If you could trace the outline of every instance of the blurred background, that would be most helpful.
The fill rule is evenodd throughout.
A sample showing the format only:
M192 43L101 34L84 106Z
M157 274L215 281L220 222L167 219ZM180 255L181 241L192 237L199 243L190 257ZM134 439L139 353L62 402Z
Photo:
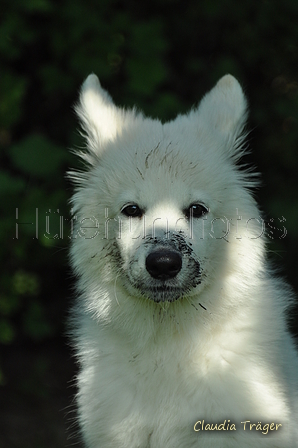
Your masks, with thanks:
M68 149L83 146L73 108L80 84L90 72L96 73L117 104L128 106L136 105L148 115L166 120L186 111L202 97L223 74L231 73L240 81L247 95L250 107L249 125L249 144L251 152L245 161L255 166L262 174L262 188L254 191L266 217L270 259L282 268L282 273L298 292L297 258L298 246L298 125L298 0L260 0L256 3L249 0L100 0L0 0L1 17L0 26L0 202L1 222L0 231L1 281L0 302L0 448L60 448L79 444L74 423L73 380L76 370L66 335L68 309L73 301L72 280L68 262L70 227L68 202L72 189L65 177L65 170L78 164ZM289 314L289 323L294 334L298 333L297 306Z

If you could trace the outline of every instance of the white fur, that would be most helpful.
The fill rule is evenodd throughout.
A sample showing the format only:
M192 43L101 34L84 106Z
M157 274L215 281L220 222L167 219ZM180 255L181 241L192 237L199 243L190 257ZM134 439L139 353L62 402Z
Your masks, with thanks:
M240 169L236 165L243 152L241 145L246 111L246 101L239 83L230 75L224 76L202 100L198 108L165 124L145 117L134 110L128 111L117 108L94 75L90 75L83 85L77 110L87 137L88 151L80 154L90 166L85 172L70 174L78 186L72 200L75 226L71 251L72 265L78 277L78 301L73 313L74 341L81 368L78 378L79 421L86 446L90 448L221 448L258 447L297 448L298 405L297 354L286 324L285 311L292 299L291 291L283 281L272 275L266 263L263 221L249 189L256 184L253 175ZM182 253L182 269L170 283L174 285L179 297L155 290L160 281L152 278L146 267L146 258L156 247ZM194 431L194 423L204 419L205 423L235 422L236 431ZM248 420L252 423L279 423L283 426L267 435L244 427L240 422ZM191 204L201 204L210 211L205 217L192 219L185 218L185 211ZM136 204L145 212L140 218L129 218L121 212L127 204ZM200 274L194 269L200 265Z

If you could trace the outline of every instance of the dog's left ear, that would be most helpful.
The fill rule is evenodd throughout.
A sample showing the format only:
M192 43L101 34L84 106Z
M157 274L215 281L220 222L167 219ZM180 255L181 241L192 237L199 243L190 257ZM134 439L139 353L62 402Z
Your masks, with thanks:
M247 103L242 88L236 79L231 75L226 75L220 79L213 89L204 96L199 106L198 111L200 119L204 121L216 131L218 131L228 138L236 139L242 131L247 115Z
M79 104L75 108L81 122L83 128L86 133L88 147L91 156L94 155L99 156L107 142L114 140L118 133L121 133L124 120L125 112L119 108L116 107L108 93L102 88L96 75L91 74L86 79L81 88Z

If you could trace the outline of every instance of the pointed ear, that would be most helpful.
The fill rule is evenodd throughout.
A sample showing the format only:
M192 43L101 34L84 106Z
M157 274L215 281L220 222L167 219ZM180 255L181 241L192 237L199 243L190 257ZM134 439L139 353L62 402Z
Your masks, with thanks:
M122 126L122 111L116 107L108 93L102 88L96 75L90 74L83 84L81 90L79 103L75 109L81 121L82 126L86 134L89 150L97 155L101 153L105 143L112 140L116 137L117 133L121 132Z
M246 112L247 106L245 97L242 88L236 79L230 75L226 75L222 77L211 91L207 93L200 103L198 111L200 117L205 121L215 130L217 130L228 137L234 139L238 137L242 130L246 119Z

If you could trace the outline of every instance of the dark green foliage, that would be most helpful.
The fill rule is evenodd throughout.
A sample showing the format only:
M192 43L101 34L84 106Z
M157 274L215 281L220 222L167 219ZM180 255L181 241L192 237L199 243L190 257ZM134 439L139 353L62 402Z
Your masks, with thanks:
M70 229L67 204L71 189L63 176L67 168L77 163L68 152L68 148L82 145L72 107L77 97L79 85L90 72L95 72L118 104L129 106L136 105L150 115L168 119L192 106L227 71L236 76L245 88L249 100L251 113L249 127L254 129L249 140L254 153L246 160L255 163L263 174L263 189L258 195L271 223L269 234L272 240L271 249L279 263L285 265L291 281L298 290L296 254L298 239L297 221L298 215L297 174L298 166L298 128L297 124L298 102L298 3L294 0L275 1L262 0L258 2L227 0L200 1L164 0L121 1L111 0L2 0L0 36L0 175L1 247L0 343L9 344L28 338L37 341L58 335L62 330L65 317L65 305L70 294L66 280L68 276L66 256ZM285 225L288 234L282 239L280 230ZM61 216L63 224L63 235L61 231Z

